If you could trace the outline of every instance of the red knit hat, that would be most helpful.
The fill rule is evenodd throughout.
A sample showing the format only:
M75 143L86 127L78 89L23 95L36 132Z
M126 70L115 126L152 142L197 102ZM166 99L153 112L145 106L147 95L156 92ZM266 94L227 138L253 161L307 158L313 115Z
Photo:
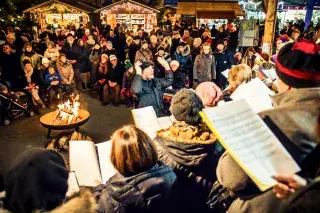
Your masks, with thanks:
M297 88L301 88L316 87L320 86L320 68L319 64L320 58L320 53L319 55L320 48L312 41L301 39L293 43L289 43L282 47L278 54L276 61L276 68L277 74L282 81L288 85Z

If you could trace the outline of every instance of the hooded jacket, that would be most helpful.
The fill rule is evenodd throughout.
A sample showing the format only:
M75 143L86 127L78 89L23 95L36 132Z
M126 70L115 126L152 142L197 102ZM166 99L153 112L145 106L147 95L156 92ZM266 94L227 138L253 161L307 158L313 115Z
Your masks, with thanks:
M134 79L131 87L131 91L134 96L138 99L138 104L137 108L141 108L149 106L153 107L158 117L159 116L163 114L163 90L168 87L172 85L173 81L173 73L170 71L166 71L165 74L165 78L155 78L151 80L148 80L142 79L141 75L136 75Z
M125 177L119 173L113 176L105 185L101 185L97 188L95 190L100 196L98 203L99 207L97 212L101 213L137 213L135 212L143 213L170 212L173 207L173 196L172 191L176 180L176 176L170 167L158 162L149 170L133 176Z
M57 64L57 69L59 72L61 76L62 80L61 84L68 84L68 82L71 83L73 82L74 75L74 71L72 66L70 62L68 61L65 62L67 63L63 63L59 60L58 59L56 66Z
M180 64L180 70L183 72L189 74L187 75L192 75L192 58L190 52L190 48L187 44L187 46L185 46L185 51L180 53L179 48L177 48L175 53L174 54L173 59L178 61Z
M194 126L188 125L183 122L177 122L167 129L159 131L154 142L156 146L158 154L160 160L173 169L177 176L178 179L180 194L179 193L180 201L185 204L185 208L183 212L207 212L206 200L213 183L216 181L216 176L215 172L218 161L222 151L214 136L208 131L205 125Z
M260 117L265 118L268 116L290 141L290 148L295 150L295 155L293 157L298 164L301 164L306 157L315 147L317 143L317 139L314 131L316 119L320 110L320 88L308 88L304 89L296 89L292 90L272 96L271 97L275 109L266 111L259 113ZM232 158L229 154L224 154L219 161L217 172L218 179L221 184L236 193L241 191L239 198L234 201L227 212L235 212L239 213L246 212L255 212L259 213L270 212L279 212L278 210L281 200L276 198L270 190L266 192L261 193L242 169ZM306 171L310 169L305 167L301 171L306 174L314 171Z
M193 79L198 81L200 83L214 80L215 78L216 80L216 69L215 58L212 53L206 54L208 55L202 53L197 56L194 62L193 73Z

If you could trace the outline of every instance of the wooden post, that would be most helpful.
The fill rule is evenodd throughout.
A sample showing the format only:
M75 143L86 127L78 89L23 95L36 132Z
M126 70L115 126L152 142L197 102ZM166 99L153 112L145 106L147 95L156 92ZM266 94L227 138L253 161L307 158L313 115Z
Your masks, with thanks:
M263 41L263 43L265 43L269 44L270 49L269 54L271 57L272 53L272 49L275 35L275 31L277 14L277 8L278 0L268 0L267 3L266 8L267 8L265 25Z

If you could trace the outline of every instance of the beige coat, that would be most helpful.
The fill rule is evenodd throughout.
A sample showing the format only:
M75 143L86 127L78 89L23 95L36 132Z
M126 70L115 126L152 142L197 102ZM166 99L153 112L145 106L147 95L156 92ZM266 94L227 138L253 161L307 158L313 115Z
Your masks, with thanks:
M72 65L68 62L64 64L60 61L57 61L57 69L59 72L62 78L62 84L66 84L70 85L72 82L73 84L74 72Z

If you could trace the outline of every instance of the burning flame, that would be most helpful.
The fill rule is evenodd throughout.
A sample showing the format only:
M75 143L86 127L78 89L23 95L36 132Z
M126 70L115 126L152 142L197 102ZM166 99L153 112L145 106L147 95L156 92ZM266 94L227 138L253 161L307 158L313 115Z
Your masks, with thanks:
M58 105L57 113L55 119L53 120L53 124L56 125L64 125L73 123L77 122L77 119L79 119L79 107L80 109L79 95L71 95L70 99L65 102Z

